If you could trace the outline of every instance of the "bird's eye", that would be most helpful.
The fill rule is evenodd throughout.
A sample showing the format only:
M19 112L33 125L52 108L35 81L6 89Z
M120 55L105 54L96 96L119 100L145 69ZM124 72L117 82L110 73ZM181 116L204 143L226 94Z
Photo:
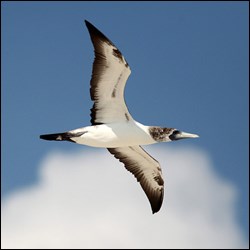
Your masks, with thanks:
M175 130L175 132L174 130L172 134L175 135L180 133L180 131L179 130Z

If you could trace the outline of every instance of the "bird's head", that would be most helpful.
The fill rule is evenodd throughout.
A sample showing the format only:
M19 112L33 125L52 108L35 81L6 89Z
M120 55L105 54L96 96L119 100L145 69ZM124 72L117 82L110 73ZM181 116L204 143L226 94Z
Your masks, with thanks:
M165 142L178 140L183 139L191 138L195 138L199 137L198 135L184 132L178 130L174 128L165 128L156 126L152 126L150 127L149 128L149 132L153 139L158 142Z

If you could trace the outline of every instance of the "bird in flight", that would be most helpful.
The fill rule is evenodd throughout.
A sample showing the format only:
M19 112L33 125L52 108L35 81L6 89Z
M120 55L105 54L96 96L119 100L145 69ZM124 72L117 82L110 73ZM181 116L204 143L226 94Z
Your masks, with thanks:
M124 90L126 82L131 72L129 65L120 51L105 35L89 22L85 20L94 48L95 59L93 64L92 77L90 83L90 95L94 105L91 109L91 126L88 126L60 133L40 135L40 138L45 140L68 141L89 146L96 147L107 148L110 153L121 162L124 164L125 168L134 175L144 191L150 203L153 214L159 211L163 202L164 186L164 182L161 168L159 162L147 153L141 146L162 142L166 142L189 138L195 138L200 136L195 134L185 133L174 128L170 128L157 126L146 126L134 120L129 112L124 99Z

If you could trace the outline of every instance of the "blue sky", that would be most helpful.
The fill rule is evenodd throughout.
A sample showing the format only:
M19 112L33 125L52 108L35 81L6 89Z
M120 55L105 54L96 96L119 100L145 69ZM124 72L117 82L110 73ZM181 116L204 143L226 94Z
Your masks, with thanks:
M88 125L90 120L89 110L92 106L89 94L89 84L93 59L93 48L84 22L84 18L92 23L111 39L124 55L132 70L125 92L126 102L133 117L142 123L148 125L158 125L177 128L183 131L200 134L200 139L176 142L169 145L163 144L159 147L167 150L185 146L203 150L208 155L216 173L219 177L234 185L238 195L235 205L236 219L247 238L249 222L248 192L249 182L249 121L248 97L249 87L249 22L248 2L105 2L1 2L2 42L2 189L3 199L16 191L34 184L39 180L39 166L46 155L53 150L59 150L66 153L87 150L94 152L102 149L90 149L86 147L69 143L46 142L39 139L40 134L66 131L72 129Z

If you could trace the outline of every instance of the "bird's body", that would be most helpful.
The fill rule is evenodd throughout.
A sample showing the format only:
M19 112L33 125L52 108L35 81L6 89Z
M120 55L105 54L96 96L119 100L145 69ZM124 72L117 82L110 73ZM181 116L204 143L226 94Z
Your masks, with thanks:
M61 133L40 135L40 138L45 140L68 141L89 146L96 147L107 148L111 154L124 163L126 169L132 173L140 183L150 202L153 213L158 212L162 204L164 189L164 183L160 166L156 160L142 149L140 145L144 145L153 144L159 142L165 142L188 138L194 138L199 136L193 134L185 133L173 128L166 128L155 126L146 126L134 120L129 112L124 100L124 90L126 82L131 72L130 67L121 53L117 48L110 40L91 24L85 20L95 51L95 58L93 67L90 92L91 98L94 102L91 112L91 121L92 125L76 129Z
M82 144L94 147L99 147L110 148L131 146L140 145L146 145L156 143L156 142L150 135L148 131L148 126L145 126L137 122L132 121L127 123L117 123L105 124L89 126L71 131L70 132L74 133L81 132L85 132L79 137L72 138L72 140L79 144Z

